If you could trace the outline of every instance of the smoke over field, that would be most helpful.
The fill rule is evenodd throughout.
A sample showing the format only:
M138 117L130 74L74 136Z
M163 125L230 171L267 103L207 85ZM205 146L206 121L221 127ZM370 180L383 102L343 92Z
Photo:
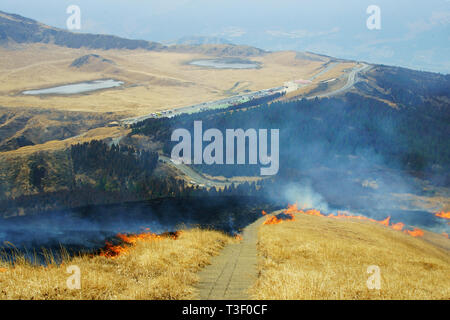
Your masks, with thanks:
M193 228L198 227L222 231L231 235L237 235L241 229L258 218L261 208L268 210L275 209L274 205L258 198L246 197L225 197L210 199L169 199L105 206L93 206L70 210L40 213L32 216L17 217L4 220L0 226L0 242L8 253L15 248L22 252L28 252L28 256L33 256L35 251L40 258L42 248L53 251L57 256L62 246L71 253L86 252L93 252L104 247L106 241L117 240L116 235L149 232L155 233L174 232L182 228Z

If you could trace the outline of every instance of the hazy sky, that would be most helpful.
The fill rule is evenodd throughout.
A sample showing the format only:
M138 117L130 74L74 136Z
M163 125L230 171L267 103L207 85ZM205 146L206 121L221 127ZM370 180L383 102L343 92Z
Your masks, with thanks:
M450 73L450 0L303 0L87 0L1 0L0 10L20 14L57 27L66 28L67 13L66 8L73 3L81 8L81 32L113 34L125 37L163 42L179 39L184 36L214 36L223 38L237 44L246 44L269 50L287 50L312 51L337 57L364 60L375 63L381 63L405 66L417 69L446 73ZM365 12L369 5L377 5L381 10L381 30L369 30L365 24L370 15Z

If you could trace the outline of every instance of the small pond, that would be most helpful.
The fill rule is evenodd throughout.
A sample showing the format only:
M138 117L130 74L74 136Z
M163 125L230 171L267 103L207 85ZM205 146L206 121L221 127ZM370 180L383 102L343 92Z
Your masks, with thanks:
M24 91L22 94L27 95L68 95L84 93L93 91L123 86L124 82L112 79L103 79L101 80L97 80L86 82L77 83L48 88L42 89Z
M223 59L208 59L192 61L188 64L202 67L218 69L255 69L260 68L260 63L247 60L237 59L225 58Z

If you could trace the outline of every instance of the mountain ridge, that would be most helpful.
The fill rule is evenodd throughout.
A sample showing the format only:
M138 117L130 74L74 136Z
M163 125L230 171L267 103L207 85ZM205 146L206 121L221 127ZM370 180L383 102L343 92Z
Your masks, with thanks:
M24 44L25 43L35 43L54 44L59 46L77 49L81 48L109 50L112 49L125 49L132 50L141 49L151 51L187 52L200 53L208 55L233 56L256 56L264 54L266 51L256 48L248 46L235 45L230 43L205 43L206 39L198 43L178 44L169 46L158 42L134 39L129 39L111 35L72 32L62 29L49 26L33 19L27 18L20 15L0 11L0 46L12 43Z
M103 35L84 33L76 33L45 25L35 20L31 19L15 14L10 14L0 10L0 44L11 42L22 43L52 43L63 47L76 48L86 47L92 49L134 49L161 50L166 47L159 43L142 40L132 40L110 35Z

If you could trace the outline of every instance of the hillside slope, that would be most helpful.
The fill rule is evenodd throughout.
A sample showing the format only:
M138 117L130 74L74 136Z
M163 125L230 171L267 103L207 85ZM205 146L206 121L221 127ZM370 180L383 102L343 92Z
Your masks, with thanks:
M20 108L6 108L0 106L0 152L11 151L26 146L38 145L53 140L62 140L82 134L94 128L106 126L108 122L116 119L110 114L87 113L65 112L54 110L48 110Z
M132 50L141 49L151 51L194 52L209 55L248 56L257 56L263 54L263 50L247 46L243 46L235 45L221 41L209 42L204 39L200 41L181 41L182 45L166 46L160 43L151 41L128 39L110 35L79 33L72 32L49 26L34 20L16 14L12 14L0 11L0 46L10 43L24 44L37 43L54 44L59 46L77 49L82 48L105 50L116 49L125 49Z
M206 265L212 257L218 254L223 246L236 240L224 234L216 231L195 229L182 231L176 239L172 238L162 237L147 233L141 234L142 238L137 240L133 246L123 247L121 256L99 256L84 255L72 258L67 257L63 264L52 263L46 267L36 266L25 262L17 263L14 267L0 260L0 299L5 300L23 299L34 300L95 300L99 299L110 300L125 300L129 299L158 300L191 299L195 298L195 290L193 286L198 280L196 272ZM71 290L67 288L67 265L78 265L83 272L82 290Z
M260 256L259 277L251 292L255 299L404 299L450 299L450 254L450 241L443 236L426 232L423 238L416 238L375 223L356 220L339 220L322 217L302 215L295 215L295 221L288 221L274 225L263 225L259 232L259 250ZM371 274L367 271L369 266L378 266L381 277L381 289L368 289L367 282Z
M53 43L57 45L72 48L79 48L84 47L92 49L132 49L160 50L165 47L159 43L140 40L132 40L109 35L100 35L76 33L66 31L61 29L50 27L31 19L14 14L10 14L0 11L0 45L10 41L18 43Z

